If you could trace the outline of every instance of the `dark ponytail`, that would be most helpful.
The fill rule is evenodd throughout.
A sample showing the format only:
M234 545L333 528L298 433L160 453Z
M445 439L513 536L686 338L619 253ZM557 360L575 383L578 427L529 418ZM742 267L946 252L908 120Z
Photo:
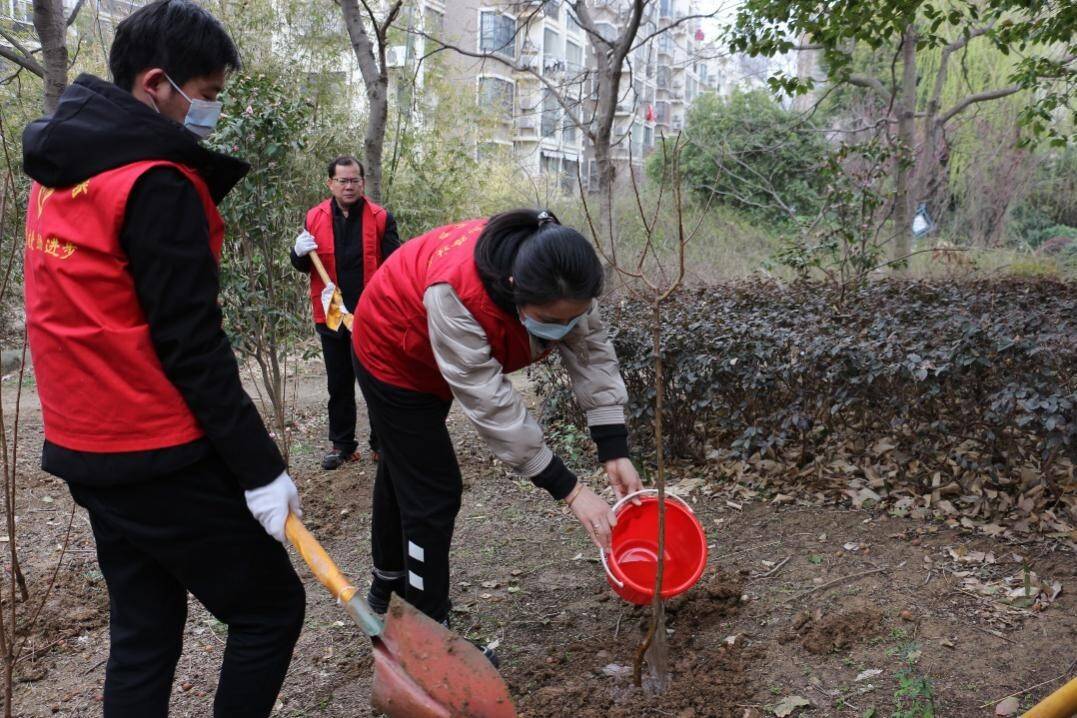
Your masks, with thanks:
M603 271L597 255L589 242L576 230L561 225L555 216L546 210L517 209L492 216L478 239L475 251L477 269L486 290L497 305L510 314L515 314L518 306L530 304L541 305L562 299L589 300L602 294Z

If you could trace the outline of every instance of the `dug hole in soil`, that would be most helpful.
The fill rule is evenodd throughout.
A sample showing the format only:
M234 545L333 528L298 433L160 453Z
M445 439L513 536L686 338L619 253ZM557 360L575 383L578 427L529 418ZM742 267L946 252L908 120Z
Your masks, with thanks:
M623 602L609 588L593 547L576 520L545 494L496 465L460 414L450 419L466 484L454 542L453 573L454 628L472 639L495 644L520 716L738 718L777 715L830 716L992 716L996 700L1042 683L1016 700L1024 709L1060 685L1077 663L1077 560L1066 541L1032 540L1019 543L943 525L815 504L810 494L777 500L739 484L697 480L708 467L676 467L670 481L694 507L709 537L708 567L696 588L668 603L667 626L672 687L660 697L633 688L630 670L650 612ZM98 716L108 647L107 593L97 566L87 517L76 509L66 554L39 624L27 640L27 658L17 666L16 713L19 717ZM367 458L330 473L318 468L326 448L323 370L317 358L301 366L291 463L304 503L305 521L345 572L364 587L369 573L369 504L375 465ZM368 642L292 553L307 590L307 618L274 716L368 717L372 664ZM29 377L21 401L17 539L33 602L39 601L61 554L72 504L64 483L40 471L41 418ZM170 715L197 718L212 716L212 700L227 631L192 600ZM1049 589L1033 603L1009 602L976 588L997 586L1030 571ZM14 405L11 377L5 379L4 403ZM576 462L582 475L591 471L590 457ZM360 408L359 442L365 441L364 411Z

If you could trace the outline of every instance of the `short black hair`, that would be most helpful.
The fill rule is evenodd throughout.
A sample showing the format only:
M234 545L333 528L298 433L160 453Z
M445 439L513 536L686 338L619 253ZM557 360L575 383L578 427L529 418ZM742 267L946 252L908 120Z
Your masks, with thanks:
M365 179L365 172L363 166L356 157L349 155L340 155L331 160L327 166L328 176L329 180L335 178L336 168L339 166L349 166L353 165L358 166L360 177Z
M562 299L587 300L597 298L602 293L604 272L594 247L575 229L561 225L555 216L547 210L522 208L501 213L490 218L477 240L474 257L481 280L493 302L509 314L515 314L517 307L529 304L542 305Z
M182 85L192 78L206 76L222 70L234 70L240 67L239 53L232 39L218 20L202 7L188 0L157 0L134 12L118 25L109 56L109 64L114 84L128 91L132 91L136 75L145 70L157 67L163 68L177 85Z

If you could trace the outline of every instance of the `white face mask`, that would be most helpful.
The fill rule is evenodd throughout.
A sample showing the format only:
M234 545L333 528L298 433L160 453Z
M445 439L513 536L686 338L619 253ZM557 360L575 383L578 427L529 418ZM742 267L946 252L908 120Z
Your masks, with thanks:
M186 128L201 139L208 137L215 129L220 117L223 106L222 102L197 99L192 99L166 74L165 76L173 87L189 102L189 108L183 123ZM154 102L154 110L160 111Z

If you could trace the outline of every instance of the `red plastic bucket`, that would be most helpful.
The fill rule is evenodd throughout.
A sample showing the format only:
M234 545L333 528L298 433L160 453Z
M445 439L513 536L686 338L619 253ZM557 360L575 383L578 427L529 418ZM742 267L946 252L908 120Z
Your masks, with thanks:
M640 605L649 604L653 598L657 570L658 542L658 500L656 496L643 494L657 494L654 489L628 495L613 507L618 521L612 532L610 553L600 552L609 584L617 594L629 602ZM666 494L666 531L664 551L664 569L661 594L664 600L685 592L698 581L706 565L707 555L706 538L702 527L689 506L677 497ZM641 501L638 506L630 502L637 497Z

